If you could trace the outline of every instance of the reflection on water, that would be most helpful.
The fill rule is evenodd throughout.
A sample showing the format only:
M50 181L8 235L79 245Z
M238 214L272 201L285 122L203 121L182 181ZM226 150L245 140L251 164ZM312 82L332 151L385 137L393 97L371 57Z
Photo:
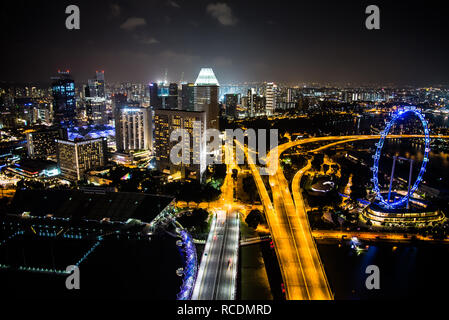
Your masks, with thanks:
M335 244L319 244L318 246L321 258L325 266L325 270L336 299L373 299L442 298L441 294L449 285L449 278L445 275L449 268L449 245L432 245L382 244L370 245L368 251L358 256L349 246L339 246ZM368 290L365 286L365 282L368 275L365 271L368 265L377 265L380 270L380 290Z

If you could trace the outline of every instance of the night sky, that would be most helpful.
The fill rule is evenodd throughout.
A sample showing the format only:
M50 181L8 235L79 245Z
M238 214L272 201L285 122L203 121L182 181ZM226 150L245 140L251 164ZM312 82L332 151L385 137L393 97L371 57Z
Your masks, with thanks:
M121 1L30 1L1 1L0 20L1 50L0 81L46 83L60 69L70 69L77 83L86 82L98 70L105 70L106 81L121 82L127 81L146 82L162 79L167 68L169 81L179 82L183 71L185 81L194 81L201 67L212 67L221 83L252 81L347 83L361 84L365 83L425 85L448 84L449 66L449 20L442 1L422 1L416 4L408 1L348 1L287 1L283 0L269 1L238 0L234 1L169 0ZM379 5L381 12L381 30L366 30L365 25L365 7L370 4ZM65 7L70 4L79 5L81 13L81 30L67 30L65 26Z

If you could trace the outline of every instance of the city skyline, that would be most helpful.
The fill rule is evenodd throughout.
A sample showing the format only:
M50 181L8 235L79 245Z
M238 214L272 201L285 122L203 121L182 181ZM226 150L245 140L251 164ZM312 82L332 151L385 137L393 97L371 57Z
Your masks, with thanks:
M449 68L447 36L449 25L440 4L434 0L418 5L399 0L321 2L233 0L164 0L32 1L19 0L3 4L0 13L0 34L4 56L0 61L0 278L2 298L23 299L137 299L146 301L150 316L159 312L197 319L230 315L280 318L279 311L302 310L294 301L328 300L364 300L441 299L449 281L445 275L449 267ZM165 308L163 301L178 301Z
M87 79L96 70L105 70L109 82L128 81L146 83L163 78L167 69L169 81L178 82L182 79L193 80L199 69L205 66L213 68L222 83L251 81L284 82L354 83L358 84L379 83L403 85L429 85L446 84L445 75L449 70L449 64L444 57L449 45L443 40L448 28L438 2L424 8L413 4L378 2L381 13L381 30L369 30L365 29L365 9L368 3L321 3L317 4L292 2L266 3L262 4L254 1L185 2L187 1L118 1L114 3L78 1L81 18L81 30L67 30L64 25L67 2L30 4L23 1L8 5L1 18L0 33L8 44L1 63L2 81L44 83L59 69L70 69L75 79ZM425 37L425 44L416 40ZM10 27L15 20L22 22Z

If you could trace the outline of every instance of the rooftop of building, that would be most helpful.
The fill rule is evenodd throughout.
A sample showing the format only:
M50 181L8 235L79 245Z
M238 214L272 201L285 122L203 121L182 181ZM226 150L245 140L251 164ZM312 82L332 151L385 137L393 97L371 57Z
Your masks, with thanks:
M115 136L115 127L110 125L87 125L89 126L72 127L68 129L68 136L69 140L82 139L94 139L98 138L103 137Z
M56 217L67 218L86 218L92 220L100 220L104 218L109 218L113 221L126 221L129 219L138 219L144 222L150 222L165 208L169 205L173 198L171 197L151 195L142 193L109 192L107 191L99 192L95 189L88 189L84 190L18 190L15 195L12 201L9 209L9 213L14 214L21 214L28 211L32 216L41 216L52 215Z
M203 111L198 111L188 110L170 109L165 109L159 108L154 110L156 111L154 112L161 113L176 113L193 114L204 114L207 112Z
M219 86L218 80L216 78L212 68L202 68L195 82L195 86Z
M27 160L22 160L18 163L15 164L15 166L29 172L40 172L43 170L51 168L57 166L57 163L52 161L46 160L37 159L33 160Z

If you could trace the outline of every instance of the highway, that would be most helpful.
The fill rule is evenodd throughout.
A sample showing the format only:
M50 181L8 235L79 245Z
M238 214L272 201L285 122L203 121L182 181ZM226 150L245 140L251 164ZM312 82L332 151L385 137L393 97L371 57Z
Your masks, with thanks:
M294 300L305 300L312 299L324 300L333 298L315 243L313 239L302 199L300 196L295 196L296 200L294 203L287 183L279 164L276 173L268 178L272 192L273 199L272 203L262 179L257 166L253 164L249 164L253 176L264 208L280 267L286 290L286 298ZM354 135L350 136L330 136L307 138L286 143L271 150L267 158L268 166L275 161L279 161L279 156L288 149L304 144L318 142L335 141L333 145L355 141L380 139L380 135ZM387 138L415 138L425 137L422 135L391 135ZM255 152L237 142L237 146L243 149L248 158L248 152ZM307 168L303 168L293 185L299 185L300 178ZM432 138L449 138L446 136L432 136ZM313 150L317 152L326 146Z
M239 237L239 220L236 212L232 212L226 213L225 211L219 210L211 228L200 265L197 279L192 296L192 300L235 300L236 280L238 255Z
M292 193L278 162L276 174L269 176L269 183L272 190L273 203L270 197L260 174L258 166L248 163L255 181L267 219L281 271L286 291L286 298L294 300L326 300L334 299L310 228L300 190L299 183L303 174L310 168L310 161L307 166L297 173L292 184ZM222 198L207 206L216 212L206 244L192 298L194 300L230 300L235 299L239 238L239 220L237 211L241 209L242 205L235 202L233 195L235 187L232 177L232 169L238 169L235 159L227 165L227 174L222 189ZM308 143L334 141L334 142L307 152L318 152L329 147L354 141L379 139L380 135L364 135L360 136L330 136L304 139L290 142L274 148L267 156L268 166L275 161L279 162L279 155L293 147ZM392 135L387 138L401 138L424 137L420 135ZM236 146L244 150L247 158L249 152L255 152L236 142ZM233 150L228 150L225 146L225 153L228 157ZM438 138L448 138L440 136L432 136Z
M314 300L327 300L332 299L332 295L330 287L314 240L312 234L309 223L305 206L300 189L300 182L305 172L311 168L311 161L310 159L304 168L297 172L292 182L292 191L294 198L296 216L295 217L296 224L295 241L300 244L299 248L299 252L301 259L308 269L313 271L307 271L308 278L305 280L309 283L310 298Z
M236 164L233 162L227 165L227 174L222 187L222 198L213 204L213 207L215 212L206 244L199 269L197 280L195 284L193 293L192 300L234 300L236 292L237 265L238 259L240 223L238 213L233 206L234 192L234 181L232 178L232 169L236 168Z
M275 245L279 247L278 251L287 257L287 263L283 263L285 287L288 299L299 300L332 300L333 296L317 251L315 243L311 233L306 213L302 203L295 203L290 192L289 185L284 176L280 165L278 165L278 169L275 174L269 177L269 181L272 191L273 201L277 218L274 223L271 223L271 228L287 239L283 239L283 244L279 243L278 238L272 233ZM289 148L287 143L270 152L268 159L269 164L273 161L279 161L279 155Z

